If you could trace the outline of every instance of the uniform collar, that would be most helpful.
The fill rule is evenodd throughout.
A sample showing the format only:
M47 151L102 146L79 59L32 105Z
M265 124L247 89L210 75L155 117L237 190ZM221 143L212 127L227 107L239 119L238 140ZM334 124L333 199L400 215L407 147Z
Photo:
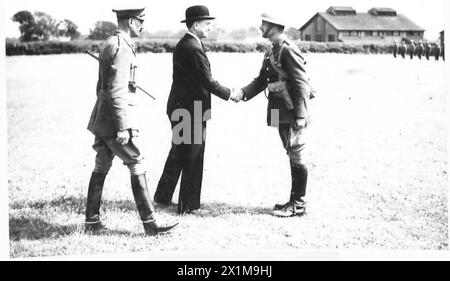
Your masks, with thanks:
M272 42L272 45L275 47L280 47L283 42L287 39L285 35L284 34L280 34L278 38Z
M196 39L200 45L201 46L203 46L201 41L199 37L192 33L188 31L187 30L187 34L188 34Z
M129 34L121 30L116 30L114 34L117 35L121 36L130 48L134 51L135 47L135 46Z

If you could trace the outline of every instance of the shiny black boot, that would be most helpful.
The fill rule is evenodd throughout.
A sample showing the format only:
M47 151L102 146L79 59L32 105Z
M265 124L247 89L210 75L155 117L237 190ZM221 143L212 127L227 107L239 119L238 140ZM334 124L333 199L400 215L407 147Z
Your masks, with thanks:
M284 217L289 217L293 216L302 215L306 212L306 204L303 198L305 196L307 183L308 171L307 166L303 164L297 164L291 163L291 172L292 184L290 198L288 202L284 204L276 204L273 209L273 214L277 216Z
M106 175L106 174L99 173L93 172L91 176L89 184L87 197L86 210L85 231L90 232L95 232L100 230L104 228L104 226L100 220L100 216L99 212L101 201L102 192Z
M155 211L151 201L147 186L147 183L145 174L140 175L135 175L131 176L131 180L132 190L133 194L140 217L143 222L143 224L146 235L155 235L159 233L167 232L177 225L178 223L173 224L169 225L163 225L158 222L155 215Z

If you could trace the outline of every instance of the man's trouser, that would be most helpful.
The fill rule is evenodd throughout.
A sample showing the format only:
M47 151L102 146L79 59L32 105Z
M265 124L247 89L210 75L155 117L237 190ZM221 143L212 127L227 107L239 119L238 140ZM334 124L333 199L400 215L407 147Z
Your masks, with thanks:
M180 174L182 173L180 186L180 190L178 202L178 212L181 213L189 212L200 208L201 189L203 174L203 167L206 131L206 122L198 122L197 124L191 123L191 130L190 143L184 143L178 144L172 139L172 146L167 158L162 175L159 182L154 197L154 201L162 203L169 203L172 199ZM171 122L172 130L180 122ZM194 134L201 134L202 138L194 137ZM197 132L194 128L198 128Z
M106 175L111 167L113 159L117 155L130 170L132 190L141 219L145 222L153 219L153 214L154 210L148 192L145 173L142 163L143 158L139 149L137 133L133 132L129 141L126 145L122 145L116 142L115 138L108 138L96 136L94 143L93 148L97 153L95 163L95 167L90 179L87 198L86 213L86 224L97 224L100 220L100 216L99 211L103 187Z
M136 131L133 131L129 140L126 145L122 145L117 142L115 138L109 137L102 137L96 136L94 143L93 148L97 153L95 161L95 165L94 172L98 173L107 174L112 165L113 160L115 156L118 156L129 169L131 175L139 175L145 173L145 169L142 164L143 157L141 153L139 139Z

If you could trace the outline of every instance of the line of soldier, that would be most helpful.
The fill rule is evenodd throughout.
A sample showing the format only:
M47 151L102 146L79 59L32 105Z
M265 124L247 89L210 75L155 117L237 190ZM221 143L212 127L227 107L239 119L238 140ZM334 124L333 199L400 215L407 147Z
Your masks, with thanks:
M428 61L433 55L436 61L442 56L442 59L445 60L444 52L444 48L437 42L433 44L428 41L425 45L421 40L416 44L412 39L408 45L404 39L400 45L395 39L393 49L393 54L395 58L399 55L403 58L408 55L412 60L416 56L421 60L423 55Z

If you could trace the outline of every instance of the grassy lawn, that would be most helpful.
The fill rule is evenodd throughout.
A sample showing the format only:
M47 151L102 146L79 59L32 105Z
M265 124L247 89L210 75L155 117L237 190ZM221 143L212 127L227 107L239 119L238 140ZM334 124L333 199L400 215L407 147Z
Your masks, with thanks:
M351 55L307 54L309 73L319 94L311 103L313 120L308 137L310 175L307 192L308 213L305 217L281 219L269 215L274 203L287 201L290 189L289 162L276 130L265 125L267 101L262 93L249 103L236 104L213 98L212 120L208 124L201 212L195 215L177 216L175 207L157 210L162 219L179 220L181 224L170 234L154 237L145 237L132 196L128 170L117 159L106 180L101 211L108 230L98 235L88 235L83 232L84 211L88 180L94 164L93 137L86 128L95 97L97 66L94 60L86 55L71 55L24 57L7 57L8 156L10 257L29 257L144 252L151 256L162 251L200 251L283 250L306 251L311 249L324 250L448 250L447 130L446 115L445 67L443 62L395 59L387 55ZM171 54L140 54L137 80L158 99L154 102L142 94L142 139L146 156L147 177L151 194L155 191L169 149L171 132L165 109L171 82ZM263 55L210 53L214 78L231 87L245 86L258 73Z

